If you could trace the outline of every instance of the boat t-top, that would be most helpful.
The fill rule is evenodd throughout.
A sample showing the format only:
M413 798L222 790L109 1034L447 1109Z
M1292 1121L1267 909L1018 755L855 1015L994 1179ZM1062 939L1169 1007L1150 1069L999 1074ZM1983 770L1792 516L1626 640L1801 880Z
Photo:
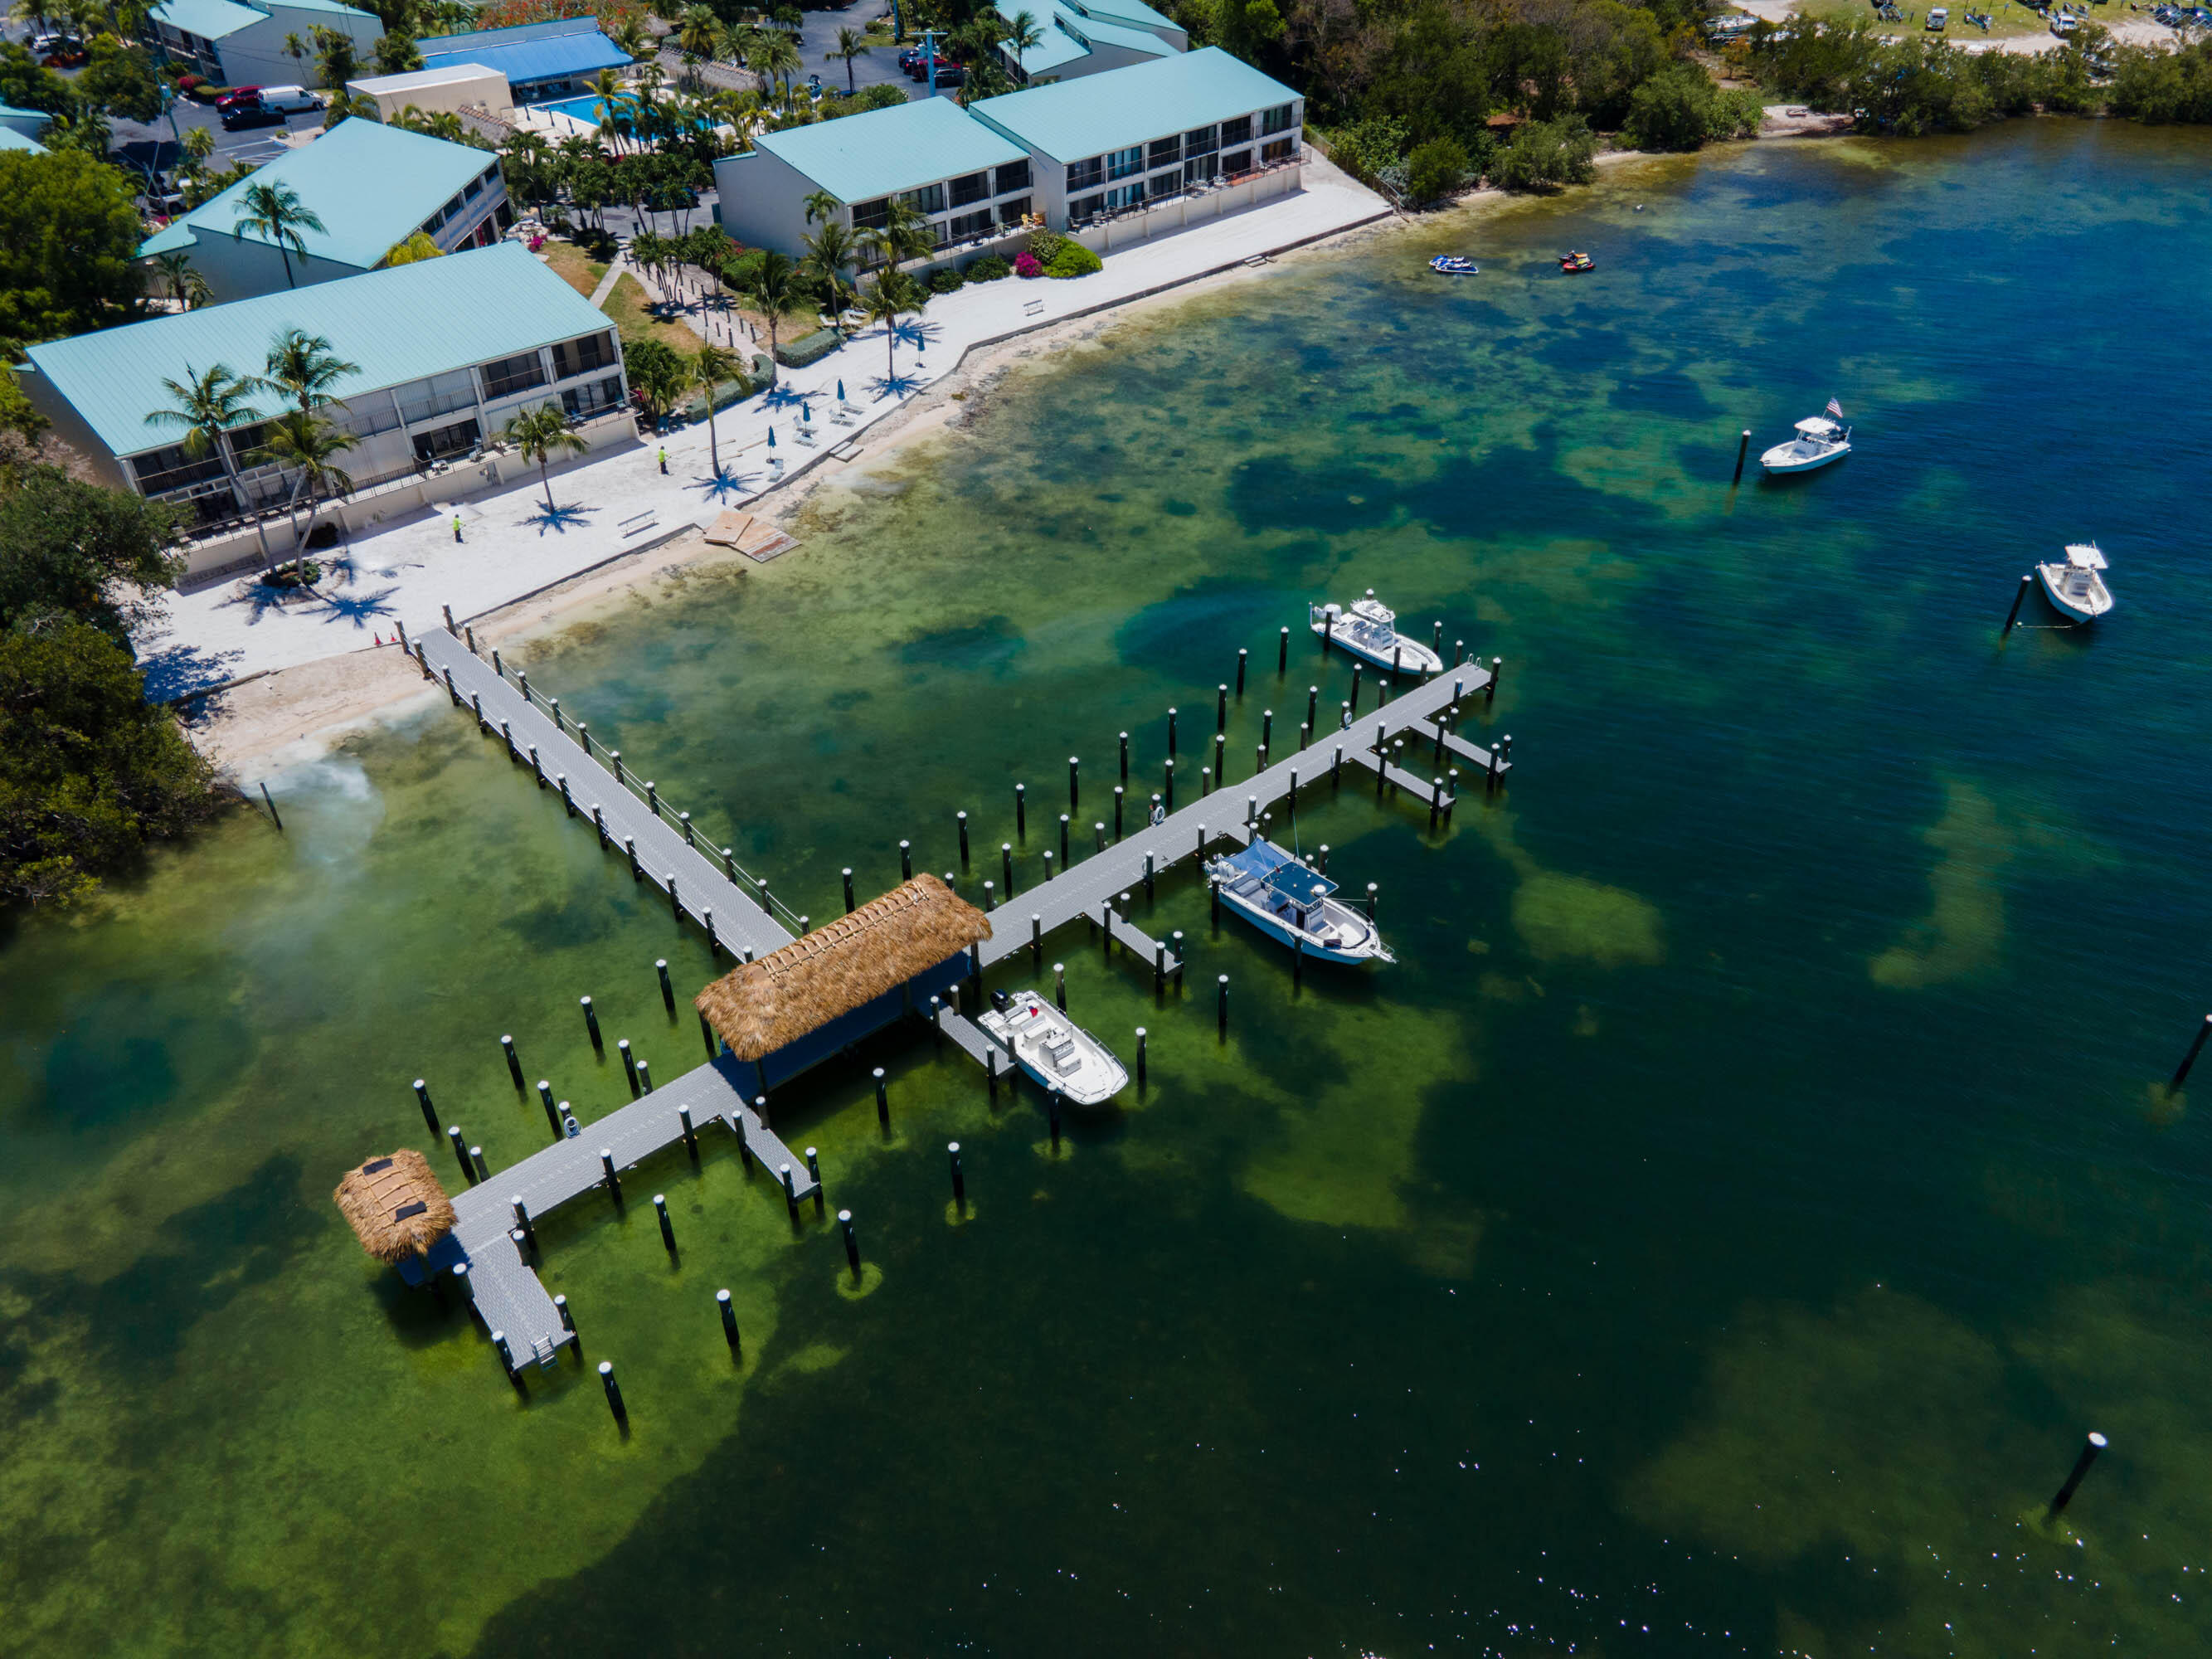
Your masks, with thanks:
M1395 961L1366 915L1333 899L1336 885L1285 850L1256 836L1248 848L1208 860L1204 869L1232 912L1279 942L1322 960L1347 964Z
M1378 667L1395 672L1437 673L1444 666L1440 656L1430 647L1395 629L1395 613L1377 600L1370 588L1347 609L1333 604L1310 606L1310 630L1328 641L1331 640Z
M1763 468L1771 475L1808 471L1830 464L1850 453L1850 429L1840 424L1844 412L1836 399L1830 399L1824 414L1800 421L1795 425L1796 438L1766 450L1760 458Z
M1594 269L1595 260L1586 252L1579 251L1571 251L1560 256L1560 266L1563 271L1568 274L1579 274Z
M1478 274L1479 267L1474 261L1462 256L1450 255L1438 255L1429 260L1429 268L1433 271L1446 275Z
M2115 604L2100 573L2108 568L2106 560L2094 543L2066 545L2063 562L2039 562L2035 568L2046 595L2054 608L2077 623L2087 623L2108 612Z
M993 1009L980 1015L976 1024L1025 1072L1042 1087L1058 1091L1071 1105L1097 1106L1113 1098L1128 1082L1126 1070L1109 1049L1034 991L992 993Z

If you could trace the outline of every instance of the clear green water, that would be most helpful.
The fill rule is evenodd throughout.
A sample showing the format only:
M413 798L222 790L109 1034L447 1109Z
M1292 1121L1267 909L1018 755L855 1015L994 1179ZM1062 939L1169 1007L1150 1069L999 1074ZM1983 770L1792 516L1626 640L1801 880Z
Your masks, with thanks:
M2026 123L1967 143L1756 149L1619 174L1595 192L1329 253L1136 323L991 395L964 432L821 502L803 554L757 571L696 576L531 651L539 678L815 915L896 879L898 837L951 868L953 810L974 813L980 884L1030 783L1029 881L1074 752L1096 802L1123 727L1149 786L1175 702L1190 748L1240 643L1256 648L1232 754L1344 675L1301 647L1278 683L1272 636L1310 598L1372 586L1510 666L1488 728L1516 734L1516 786L1433 838L1415 811L1315 794L1300 820L1346 878L1376 881L1400 966L1369 979L1306 978L1170 882L1145 925L1191 933L1194 975L1233 976L1232 1030L1066 935L1073 1007L1109 1041L1152 1031L1152 1087L1049 1159L1039 1114L906 1037L790 1091L777 1120L856 1214L878 1285L847 1297L835 1234L746 1184L726 1149L640 1172L669 1195L684 1254L670 1266L647 1207L576 1206L543 1227L550 1279L625 1382L634 1433L618 1437L587 1370L510 1393L478 1332L406 1294L361 1255L327 1197L351 1161L422 1137L413 1076L504 1166L539 1144L541 1115L507 1085L498 1035L592 1117L623 1096L574 1012L584 992L666 1079L694 1062L696 1026L661 1012L652 960L698 983L706 952L451 712L435 709L280 781L289 834L241 818L85 918L22 927L0 951L0 1648L11 1652L1627 1652L2185 1653L2207 1641L2206 1144L2201 1114L2155 1091L2205 1006L2208 625L2202 537L2206 137ZM2084 534L2105 543L2121 608L2094 633L1995 633L2027 562ZM1858 426L1850 460L1794 488L1727 487L1739 428L1769 443L1833 392ZM2093 1425L2113 1437L2059 1539L2027 1527ZM965 1146L974 1216L951 1224L943 1145ZM1475 252L1485 274L1448 285L1419 270L1443 248ZM878 1139L865 1066L890 1067L896 1133ZM711 1301L730 1286L747 1355L731 1366ZM1568 282L1546 259L1567 245L1596 252L1598 273Z

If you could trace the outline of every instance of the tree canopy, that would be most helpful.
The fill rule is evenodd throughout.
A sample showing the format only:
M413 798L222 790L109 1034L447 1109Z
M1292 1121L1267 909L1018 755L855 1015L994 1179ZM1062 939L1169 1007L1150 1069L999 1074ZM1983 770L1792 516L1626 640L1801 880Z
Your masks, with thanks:
M183 562L168 550L176 536L176 518L172 509L131 493L100 488L72 478L57 466L40 465L27 469L0 500L0 631L35 626L58 616L96 627L127 650L130 628L158 610L158 592L173 584Z
M137 309L143 281L132 262L144 230L134 208L131 186L118 171L81 152L0 151L0 347L14 349L30 343L88 331L128 319Z

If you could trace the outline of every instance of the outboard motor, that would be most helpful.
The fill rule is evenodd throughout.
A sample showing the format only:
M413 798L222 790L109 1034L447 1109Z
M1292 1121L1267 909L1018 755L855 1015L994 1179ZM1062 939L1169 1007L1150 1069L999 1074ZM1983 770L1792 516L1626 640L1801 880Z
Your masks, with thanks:
M1002 990L994 990L991 994L991 1000L994 1009L1003 1016L1010 1010L1010 1000L1006 992Z

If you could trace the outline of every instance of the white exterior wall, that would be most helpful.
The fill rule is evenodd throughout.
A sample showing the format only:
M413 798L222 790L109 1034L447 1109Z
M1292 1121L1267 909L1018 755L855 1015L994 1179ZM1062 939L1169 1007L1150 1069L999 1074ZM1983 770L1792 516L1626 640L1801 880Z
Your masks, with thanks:
M1060 160L1030 147L1036 200L1051 228L1067 230L1071 195L1066 182L1070 164L1091 159L1085 155ZM1258 130L1264 110L1251 111L1255 131L1249 145L1255 168L1261 166L1260 155L1265 145L1286 139L1290 144L1290 159L1295 162L1302 153L1304 100L1293 97L1290 126L1277 133L1261 134ZM1180 129L1173 133L1152 133L1140 140L1133 137L1118 141L1106 154L1142 144L1148 149L1152 140L1182 137L1189 129ZM1084 198L1152 176L1154 170L1149 166L1133 178L1085 186L1078 195ZM1012 143L1026 144L1018 134L1005 132ZM1239 153L1249 146L1240 143L1227 153Z
M313 85L317 76L315 57L311 46L314 28L321 27L351 36L358 58L365 62L385 31L374 15L353 16L343 14L291 9L269 0L267 20L237 31L215 44L224 85ZM295 59L284 51L285 36L296 33L311 48L306 59Z
M368 96L386 122L410 106L425 113L444 112L459 113L465 106L480 106L497 113L512 107L514 100L504 74L487 69L465 78L436 80L417 86L398 85L383 90L383 82L375 77L349 82L349 89ZM385 79L403 81L407 77L389 77Z
M811 229L805 216L805 200L818 188L814 180L768 151L756 150L750 154L717 160L714 170L718 194L717 218L726 234L745 246L770 248L796 258L804 252L802 237ZM842 219L850 228L848 204Z
M225 302L283 290L288 287L284 262L276 247L266 242L234 237L226 232L196 229L191 263L205 276L216 302ZM301 257L295 251L289 253L290 287L298 288L362 274L361 267L331 260Z

